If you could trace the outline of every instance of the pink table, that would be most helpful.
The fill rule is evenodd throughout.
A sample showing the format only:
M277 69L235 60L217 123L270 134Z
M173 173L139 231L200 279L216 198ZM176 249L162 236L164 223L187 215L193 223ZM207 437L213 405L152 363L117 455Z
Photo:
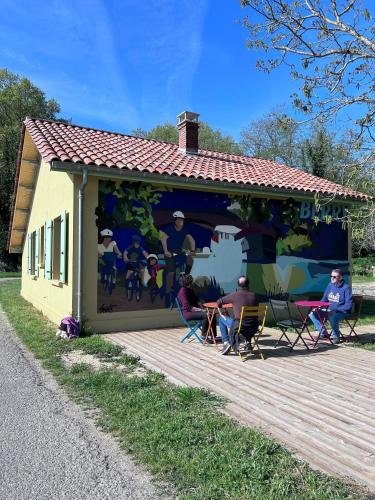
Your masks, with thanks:
M298 310L300 315L303 322L303 328L306 328L312 341L314 342L313 349L317 346L320 336L325 329L326 315L321 314L323 308L329 307L329 302L321 301L314 301L302 300L300 301L296 301L295 304ZM316 312L318 317L318 318L322 325L318 335L316 339L313 338L307 326L307 323L310 313L314 308ZM329 336L329 340L332 344L332 342ZM308 310L306 311L302 310Z

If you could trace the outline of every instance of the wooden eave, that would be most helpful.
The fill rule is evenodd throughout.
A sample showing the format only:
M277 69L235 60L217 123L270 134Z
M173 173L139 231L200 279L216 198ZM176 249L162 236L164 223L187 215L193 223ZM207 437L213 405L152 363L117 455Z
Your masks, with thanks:
M10 253L22 253L30 214L34 193L35 186L41 159L38 151L27 130L25 128L21 139L15 184L13 198L13 203L9 236L8 241L8 248Z

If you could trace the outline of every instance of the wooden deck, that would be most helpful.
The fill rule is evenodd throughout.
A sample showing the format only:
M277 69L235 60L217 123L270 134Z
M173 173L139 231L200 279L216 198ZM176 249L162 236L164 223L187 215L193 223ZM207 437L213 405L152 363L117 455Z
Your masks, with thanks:
M256 427L282 443L299 458L309 462L311 466L330 474L348 476L375 492L375 353L344 345L334 346L321 343L318 349L310 351L299 349L290 353L285 347L274 349L273 344L278 332L268 328L262 342L263 351L268 358L264 361L251 356L243 363L235 355L223 356L213 345L201 346L196 341L182 344L178 342L187 329L164 329L107 334L106 339L125 347L127 351L140 357L145 366L165 374L168 380L176 384L205 387L228 400L224 412L245 424ZM375 326L357 328L361 333L375 337Z

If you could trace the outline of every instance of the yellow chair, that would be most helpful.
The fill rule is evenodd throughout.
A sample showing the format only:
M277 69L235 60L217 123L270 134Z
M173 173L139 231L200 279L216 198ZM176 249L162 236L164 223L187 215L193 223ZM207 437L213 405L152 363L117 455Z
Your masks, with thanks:
M250 344L250 349L252 353L258 352L263 360L265 359L259 345L259 339L262 334L264 328L268 304L261 304L257 306L243 306L241 310L240 322L236 334L236 347L235 351L237 352L242 362L247 358L246 354L245 357L241 352L239 348L239 337L241 333L241 330L244 326L244 319L249 318L258 319L259 323L258 328L252 339L254 342L253 348Z

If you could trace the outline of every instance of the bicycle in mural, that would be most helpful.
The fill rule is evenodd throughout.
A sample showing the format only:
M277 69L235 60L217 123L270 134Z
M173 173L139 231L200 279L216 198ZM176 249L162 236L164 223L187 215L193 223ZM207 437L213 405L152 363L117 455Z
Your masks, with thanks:
M176 298L181 285L180 284L180 276L186 273L187 267L188 255L192 255L192 253L188 251L181 251L183 252L173 253L171 259L173 263L173 266L169 268L165 274L164 286L165 294L165 306L171 309L174 307Z
M128 301L132 301L134 294L137 302L138 302L142 299L143 286L142 273L147 263L143 260L140 261L138 260L136 261L128 261L127 266L128 278L125 279L125 289Z
M108 291L109 295L111 295L113 290L116 286L117 272L116 264L116 260L119 256L114 252L106 252L99 258L100 276L101 276L100 280L104 290Z

